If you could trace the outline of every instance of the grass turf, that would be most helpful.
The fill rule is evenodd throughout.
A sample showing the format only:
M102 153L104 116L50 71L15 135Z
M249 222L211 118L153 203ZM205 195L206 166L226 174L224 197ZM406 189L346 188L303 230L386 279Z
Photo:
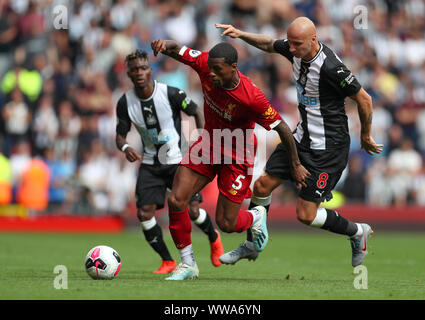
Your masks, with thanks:
M209 246L206 236L199 232L194 232L192 237L195 254L200 271L200 279L190 281L163 281L165 276L151 273L160 266L160 258L148 245L140 231L127 231L121 234L54 234L0 233L0 260L3 264L0 279L0 299L72 299L126 299L215 300L240 299L244 300L313 299L425 299L425 235L417 233L389 233L378 230L370 242L369 253L364 264L368 272L368 290L355 289L353 283L355 275L351 266L351 246L345 237L314 229L303 232L271 231L268 246L256 262L241 261L233 266L222 265L218 268L213 267L209 259ZM92 281L84 270L84 258L89 249L98 244L109 245L118 251L122 259L122 268L116 279L109 281ZM65 265L68 271L68 290L56 290L53 285L56 275L53 271L56 265ZM222 234L225 250L233 249L245 239L243 234ZM172 256L178 259L178 253L165 229L165 238Z

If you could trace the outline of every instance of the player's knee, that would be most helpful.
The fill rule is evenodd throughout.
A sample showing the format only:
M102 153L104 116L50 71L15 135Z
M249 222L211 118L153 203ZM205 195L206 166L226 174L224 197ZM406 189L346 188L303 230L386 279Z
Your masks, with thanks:
M269 189L263 180L263 178L261 177L255 181L253 189L254 193L255 196L262 197L267 197L269 196L271 191Z
M187 201L184 199L177 196L173 193L172 192L168 198L168 205L170 210L175 211L184 211L187 205Z
M221 231L228 233L232 233L234 229L235 225L235 222L233 221L228 220L228 219L223 218L221 219L217 219L216 221L217 225Z
M155 205L151 205L147 206L143 206L143 207L138 209L137 212L137 216L140 222L146 221L151 219L154 215L155 211Z

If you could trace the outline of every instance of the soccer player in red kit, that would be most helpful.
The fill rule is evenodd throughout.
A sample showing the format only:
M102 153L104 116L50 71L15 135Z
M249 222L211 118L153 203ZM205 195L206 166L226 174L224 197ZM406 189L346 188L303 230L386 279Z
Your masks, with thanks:
M199 276L199 272L193 253L191 241L191 225L188 210L188 203L193 194L200 191L217 176L217 181L219 192L216 210L216 222L221 230L229 233L250 230L253 236L254 249L258 252L264 250L268 240L266 221L267 213L265 207L259 206L246 211L240 209L243 199L252 196L249 188L252 178L252 172L257 143L253 130L256 122L268 130L274 129L279 135L290 155L291 174L297 184L304 185L309 173L300 163L295 143L290 129L286 123L270 104L261 90L254 85L249 78L242 74L237 68L237 51L231 44L222 42L216 45L208 52L202 52L180 45L172 40L156 40L150 43L155 56L160 52L192 67L199 75L204 96L204 107L205 127L199 139L193 144L180 163L175 176L171 193L168 199L170 232L181 257L181 263L167 280L180 280L191 279ZM230 142L222 144L222 137L231 134ZM243 143L242 151L238 142L242 137Z

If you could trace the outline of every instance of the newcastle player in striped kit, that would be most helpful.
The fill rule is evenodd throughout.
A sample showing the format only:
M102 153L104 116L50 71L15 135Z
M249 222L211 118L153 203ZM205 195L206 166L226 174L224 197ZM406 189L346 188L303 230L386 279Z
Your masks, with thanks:
M293 78L296 84L300 120L293 134L301 162L311 174L307 180L307 186L300 188L296 209L297 219L304 224L349 236L352 249L352 265L356 266L362 263L367 253L367 240L373 232L368 224L350 222L333 210L318 207L321 202L333 198L331 193L347 164L349 151L350 140L344 100L347 96L357 102L359 116L361 123L361 146L370 155L381 152L383 145L376 144L371 135L372 111L372 99L362 87L354 76L335 53L323 43L317 40L315 25L307 17L298 17L288 27L286 40L273 39L266 35L243 32L230 25L215 24L217 28L224 29L222 35L240 39L266 52L281 54L291 62ZM251 206L263 205L267 208L270 204L272 191L284 181L291 178L288 169L288 155L280 143L268 161L264 173L255 183ZM253 249L250 233L248 233L247 241L236 249L220 257L220 261L227 264L233 264L243 258L255 260L259 254Z
M147 241L162 259L162 265L153 273L170 273L176 268L177 264L172 258L163 239L161 227L157 223L154 215L156 210L162 209L165 203L166 189L171 189L172 184L177 167L182 158L181 141L185 137L181 137L181 111L194 118L198 129L203 127L203 120L201 111L193 101L187 97L184 91L153 80L151 76L152 72L146 52L138 50L126 56L127 74L135 87L128 91L118 100L117 108L116 146L125 154L128 161L132 162L142 160L139 171L136 188L136 194L137 216L140 221L143 232ZM201 193L195 193L190 200L189 213L191 220L207 235L210 242L211 254L211 260L214 266L220 266L219 256L224 253L219 233L214 228L210 218L204 209L198 207L202 200ZM142 138L143 146L143 155L141 155L125 141L132 123Z

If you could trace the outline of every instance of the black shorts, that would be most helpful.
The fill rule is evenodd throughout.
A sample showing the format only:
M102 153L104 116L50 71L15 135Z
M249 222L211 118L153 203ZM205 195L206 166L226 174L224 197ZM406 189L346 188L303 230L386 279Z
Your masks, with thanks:
M327 150L313 150L305 149L296 142L299 158L303 166L309 171L311 175L306 181L307 187L302 187L298 195L305 200L315 202L321 202L332 199L332 194L331 192L339 180L343 171L347 166L349 151L349 145L337 149ZM289 159L289 154L281 142L276 148L266 163L265 172L272 176L287 180L293 180L290 172Z
M136 204L137 208L141 208L142 206L155 204L157 206L156 210L162 209L164 206L166 196L167 188L171 190L173 181L178 165L179 164L171 165L153 165L141 164L139 170L136 187ZM190 200L190 202L197 201L202 202L202 197L200 193L195 193Z

